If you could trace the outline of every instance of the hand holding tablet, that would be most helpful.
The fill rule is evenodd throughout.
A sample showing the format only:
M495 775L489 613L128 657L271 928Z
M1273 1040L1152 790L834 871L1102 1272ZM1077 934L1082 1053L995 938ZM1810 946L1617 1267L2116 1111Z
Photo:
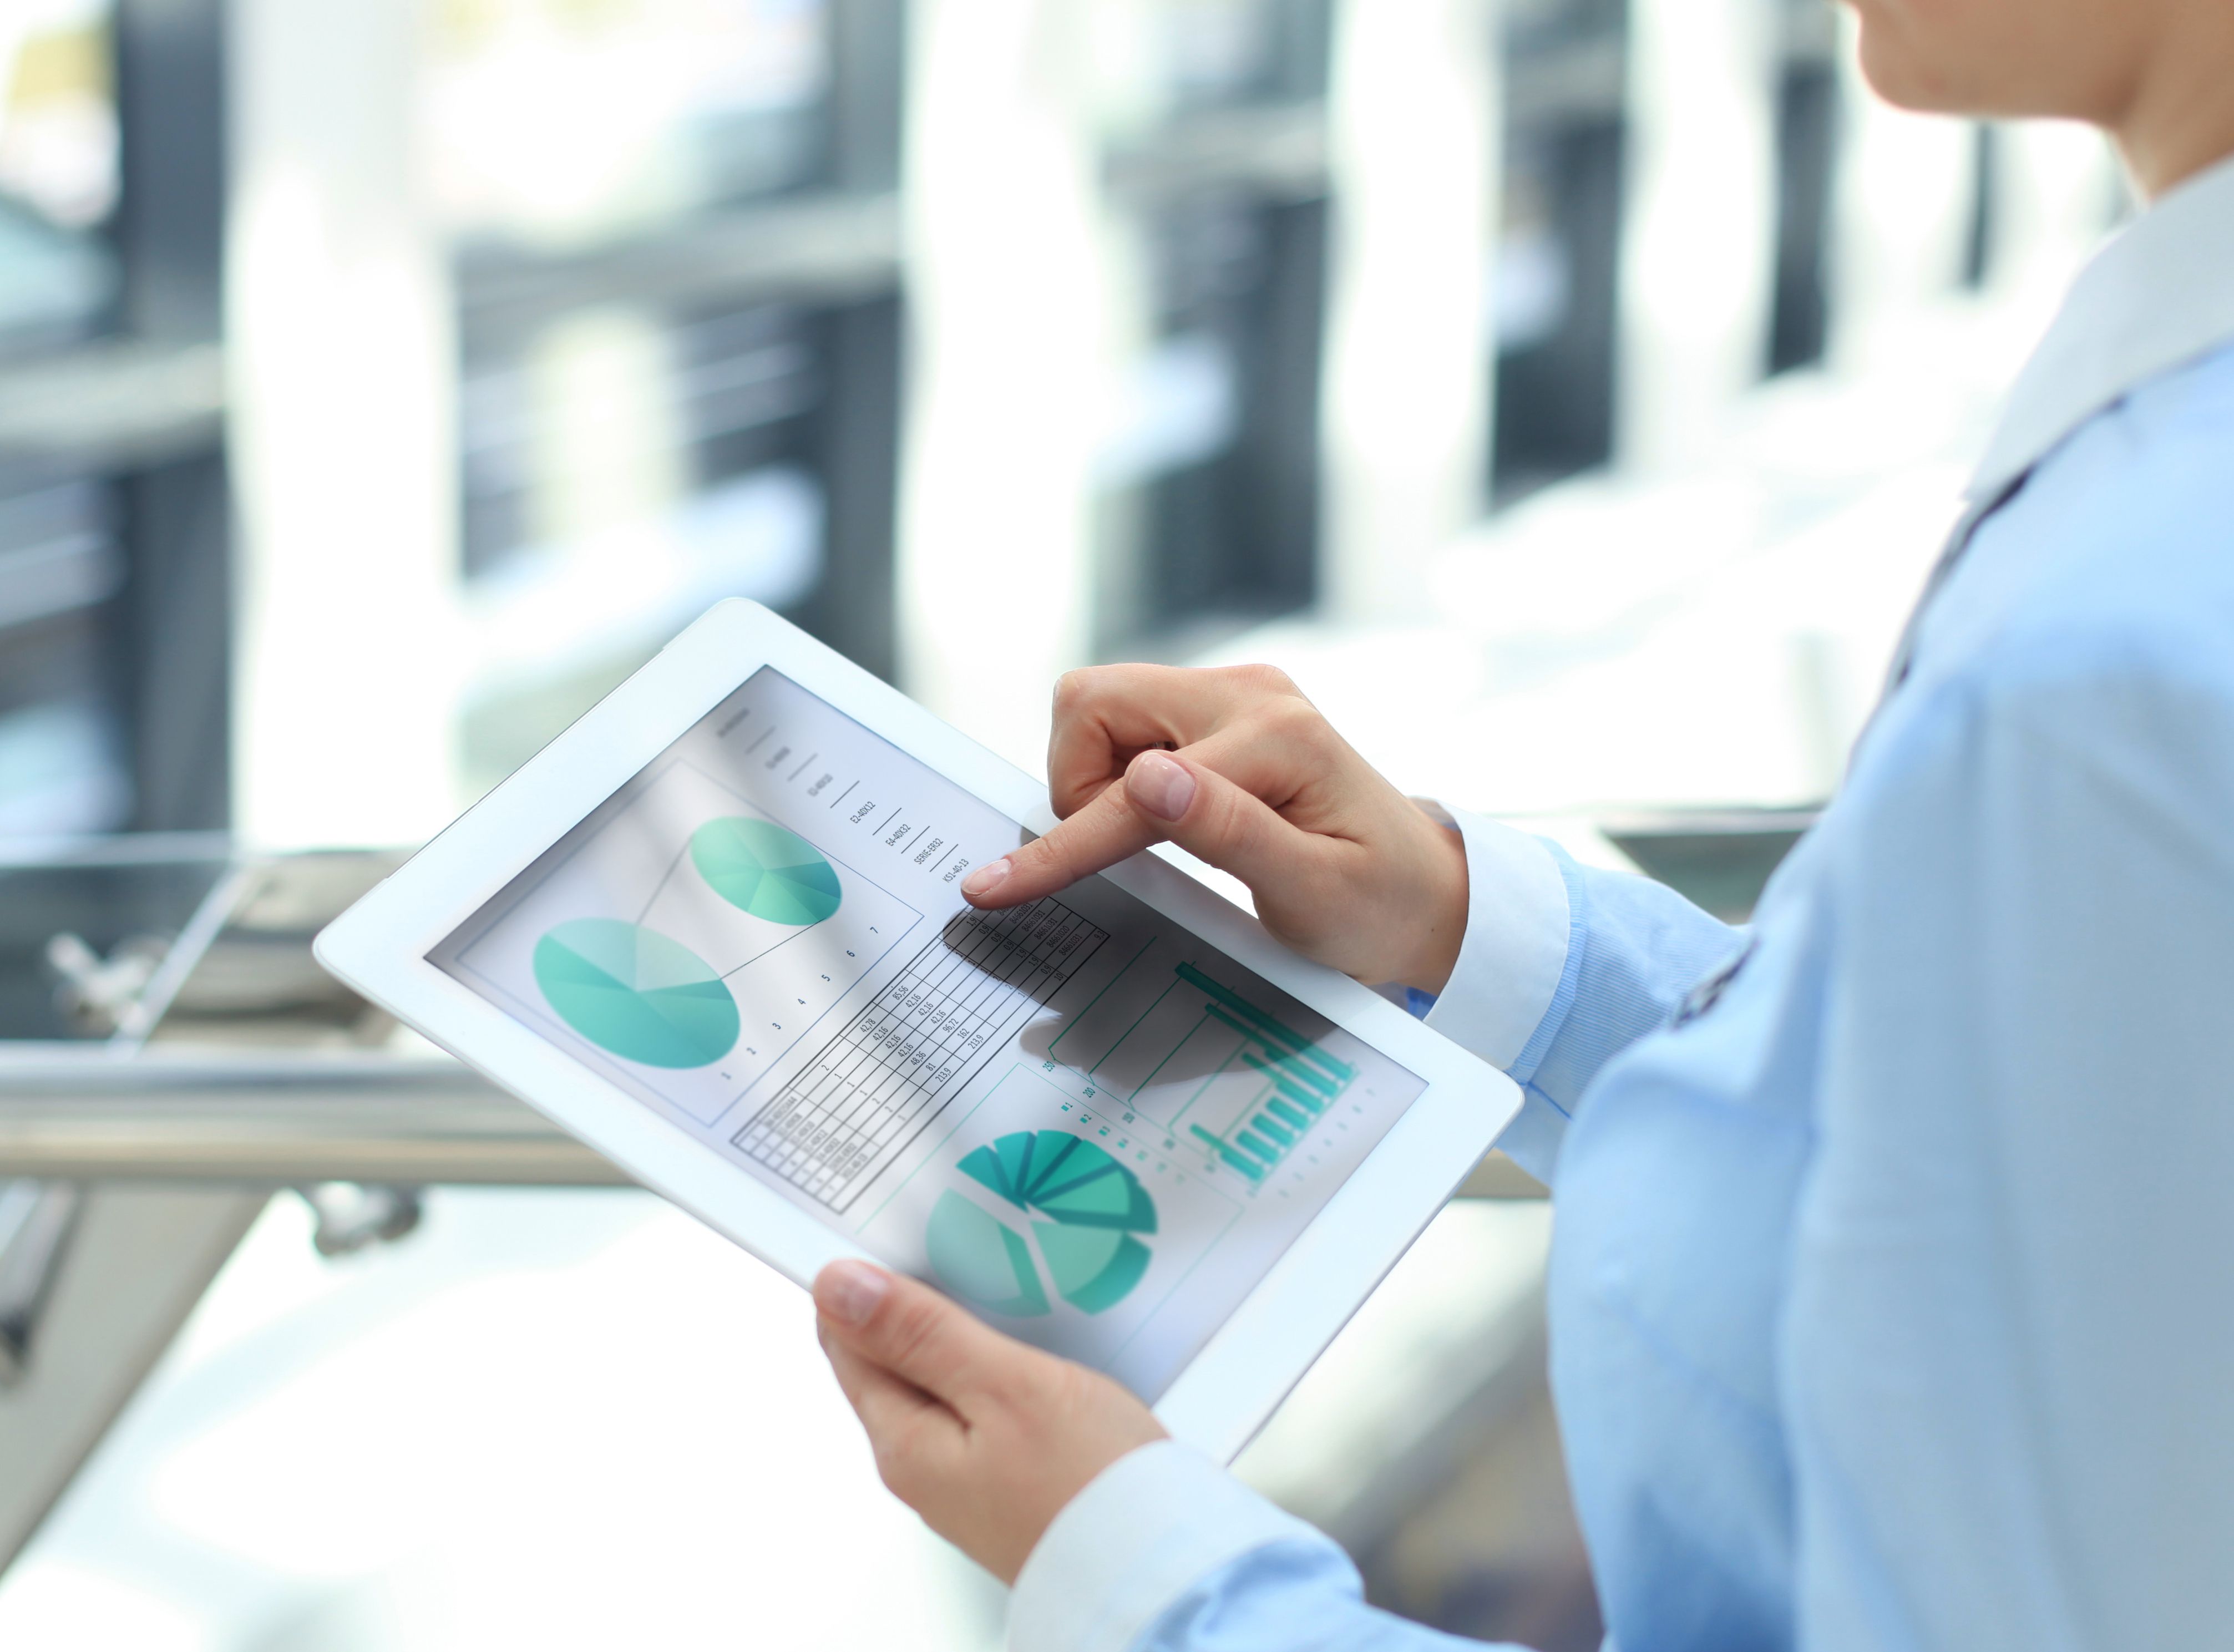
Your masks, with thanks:
M1061 891L981 911L961 885L1053 825L1039 785L762 609L735 602L717 608L325 932L317 954L339 976L801 1283L835 1257L862 1255L936 1285L1009 1335L1108 1374L1151 1403L1172 1433L1222 1457L1240 1446L1477 1159L1519 1104L1510 1082L1345 976L1289 953L1246 916L1159 860L1140 855Z

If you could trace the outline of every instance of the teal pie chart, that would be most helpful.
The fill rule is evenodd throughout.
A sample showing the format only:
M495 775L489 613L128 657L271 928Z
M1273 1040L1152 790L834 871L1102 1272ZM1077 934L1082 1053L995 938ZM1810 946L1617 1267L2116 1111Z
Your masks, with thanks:
M728 989L708 963L672 938L633 924L608 918L582 918L562 923L540 937L532 954L532 969L538 985L552 1010L579 1035L612 1055L648 1066L677 1069L708 1066L728 1054L740 1035L740 1013Z
M802 927L823 922L838 911L843 897L839 879L829 862L800 837L771 822L750 817L723 817L707 823L693 833L689 847L693 864L709 886L729 904L754 917L787 926Z
M1029 1224L1056 1295L1086 1314L1101 1314L1127 1297L1146 1273L1152 1253L1137 1236L1157 1231L1154 1201L1135 1175L1095 1144L1063 1130L1014 1132L967 1154L957 1166L961 1172L1031 1219ZM926 1244L933 1270L955 1294L1012 1318L1044 1316L1053 1309L1040 1270L1022 1234L975 1203L950 1190L943 1192L927 1224Z

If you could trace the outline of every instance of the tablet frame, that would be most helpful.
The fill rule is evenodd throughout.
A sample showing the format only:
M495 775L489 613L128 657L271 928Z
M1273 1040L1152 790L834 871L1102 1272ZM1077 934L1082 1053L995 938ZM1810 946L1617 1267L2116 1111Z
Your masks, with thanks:
M575 826L619 791L756 672L769 666L1033 833L1053 826L1044 785L758 604L735 598L718 604L316 937L315 957L335 976L727 1237L803 1286L828 1262L867 1252L430 963L427 955ZM1288 952L1250 915L1159 857L1143 853L1101 875L1415 1074L1427 1087L1162 1395L1153 1409L1171 1434L1223 1462L1238 1453L1488 1149L1522 1100L1511 1080L1352 979Z

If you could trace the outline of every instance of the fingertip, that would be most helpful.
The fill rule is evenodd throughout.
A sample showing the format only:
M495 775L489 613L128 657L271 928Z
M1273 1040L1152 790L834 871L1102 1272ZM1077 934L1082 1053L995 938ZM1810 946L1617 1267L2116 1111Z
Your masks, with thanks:
M820 1316L832 1323L852 1329L864 1324L891 1292L894 1279L884 1270L864 1261L847 1259L829 1263L816 1276L812 1294Z
M1015 869L1013 859L1004 856L971 872L961 884L961 894L974 904L982 904L989 901L1009 878Z

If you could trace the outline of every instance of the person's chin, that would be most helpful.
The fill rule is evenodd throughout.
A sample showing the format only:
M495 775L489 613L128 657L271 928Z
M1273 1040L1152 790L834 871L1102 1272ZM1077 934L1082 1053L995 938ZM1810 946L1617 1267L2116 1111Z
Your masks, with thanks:
M1903 36L1898 24L1872 14L1872 7L1860 6L1863 21L1859 38L1859 62L1865 79L1879 97L1897 108L1919 113L1943 114L1975 114L1975 100L1943 69Z

